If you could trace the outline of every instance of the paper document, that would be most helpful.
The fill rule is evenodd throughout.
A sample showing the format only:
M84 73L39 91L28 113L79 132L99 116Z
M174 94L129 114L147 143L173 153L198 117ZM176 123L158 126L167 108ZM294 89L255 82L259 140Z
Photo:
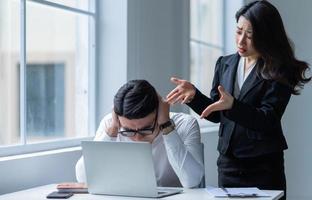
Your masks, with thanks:
M205 188L207 189L208 193L209 193L215 197L268 197L271 196L255 187L234 188L222 188L210 187Z
M58 192L63 193L88 193L88 189L86 184L82 183L72 182L64 182L66 183L61 183L57 185L57 188Z

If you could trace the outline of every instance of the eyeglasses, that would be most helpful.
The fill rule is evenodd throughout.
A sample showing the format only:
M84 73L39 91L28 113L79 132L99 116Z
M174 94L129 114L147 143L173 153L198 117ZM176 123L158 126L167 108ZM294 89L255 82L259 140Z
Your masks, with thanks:
M156 127L156 125L158 113L156 113L156 116L152 127L151 128L147 128L135 130L123 128L119 128L121 129L117 132L123 136L128 137L132 137L136 135L136 134L140 134L142 136L152 135L153 134Z

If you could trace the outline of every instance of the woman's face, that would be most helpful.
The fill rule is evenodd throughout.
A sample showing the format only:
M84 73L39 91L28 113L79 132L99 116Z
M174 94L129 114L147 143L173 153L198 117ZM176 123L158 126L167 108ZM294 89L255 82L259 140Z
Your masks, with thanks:
M245 17L241 16L240 17L237 24L236 37L236 44L238 51L239 55L243 57L257 57L260 55L259 54L256 50L253 45L253 31L251 23L245 18Z

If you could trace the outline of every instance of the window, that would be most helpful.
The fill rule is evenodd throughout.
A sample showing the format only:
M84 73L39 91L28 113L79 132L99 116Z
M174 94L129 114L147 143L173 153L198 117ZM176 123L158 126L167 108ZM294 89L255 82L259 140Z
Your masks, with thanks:
M93 128L94 116L94 91L95 30L95 0L77 0L73 1L63 0L0 0L0 19L0 90L1 94L0 103L0 148L16 146L26 146L30 144L55 141L85 137L94 132Z
M55 63L32 64L28 63L27 65L26 82L26 103L27 101L26 119L27 123L26 124L27 141L34 140L38 139L40 142L40 138L52 137L62 137L65 135L64 128L64 115L65 117L64 108L64 87L65 89L64 80L64 63L59 64Z
M215 64L219 56L224 55L223 20L223 9L224 5L222 0L191 0L190 3L190 34L191 36L190 41L191 55L190 78L191 82L203 93L209 97L214 73Z
M191 0L191 38L190 42L191 52L191 80L201 91L207 95L209 95L212 83L212 79L214 74L214 70L215 64L219 56L224 55L223 34L223 1L217 0Z

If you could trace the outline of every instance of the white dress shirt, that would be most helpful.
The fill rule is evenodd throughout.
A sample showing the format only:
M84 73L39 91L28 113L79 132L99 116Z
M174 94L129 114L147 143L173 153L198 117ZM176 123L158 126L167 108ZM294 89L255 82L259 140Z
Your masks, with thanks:
M167 135L164 135L160 132L158 136L152 141L152 153L156 178L158 186L169 187L177 187L182 185L183 187L190 188L199 186L203 178L204 174L203 147L200 138L200 129L197 120L192 116L182 113L170 113L170 117L174 122L176 126L175 130L174 130ZM111 114L105 116L101 122L94 139L96 141L133 141L129 138L118 134L118 137L109 137L105 131L105 120L111 120ZM81 157L76 165L76 177L78 182L86 182L85 171L83 157Z
M234 92L234 97L237 98L238 98L240 91L245 81L254 67L255 67L256 63L253 63L245 72L245 66L246 58L242 57L241 57L239 61L237 70L235 83Z

